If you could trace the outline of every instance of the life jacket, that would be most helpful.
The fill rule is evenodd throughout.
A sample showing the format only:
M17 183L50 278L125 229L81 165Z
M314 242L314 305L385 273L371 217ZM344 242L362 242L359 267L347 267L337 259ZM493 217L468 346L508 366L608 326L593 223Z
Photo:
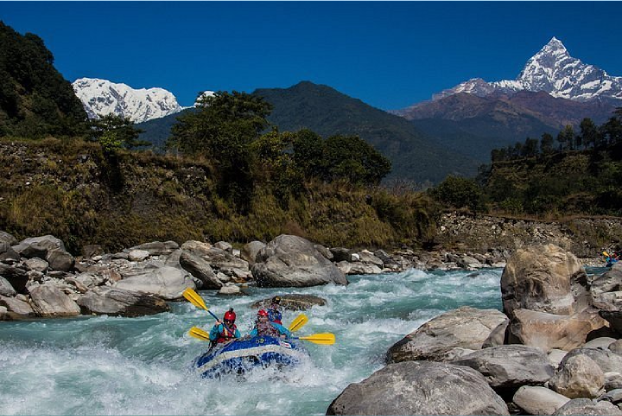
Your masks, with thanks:
M223 328L223 332L219 332L219 337L218 337L216 342L219 343L224 343L228 342L232 339L236 338L235 333L237 328L235 324L232 324L232 328L228 328L225 324L221 324Z
M282 314L278 309L274 308L269 308L267 312L268 312L268 315L269 321L277 323L281 325L282 325Z
M256 326L258 336L264 336L279 337L280 335L280 331L268 322L262 323L258 322Z

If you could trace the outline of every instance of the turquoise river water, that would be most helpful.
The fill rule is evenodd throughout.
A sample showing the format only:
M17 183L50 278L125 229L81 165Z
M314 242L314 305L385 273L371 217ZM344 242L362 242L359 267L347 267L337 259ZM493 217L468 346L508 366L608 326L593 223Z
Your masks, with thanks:
M214 321L210 315L186 302L172 303L172 312L138 318L109 317L105 316L20 322L0 322L0 415L324 415L329 404L351 383L359 382L384 366L386 351L396 342L428 320L446 311L467 305L479 308L501 309L499 281L503 269L486 269L476 272L461 271L429 272L413 269L397 274L350 276L348 287L330 285L310 288L278 289L248 288L247 296L232 298L217 297L212 291L200 292L212 312L220 316L231 306L238 315L237 323L243 335L250 330L256 310L250 308L251 303L275 295L293 293L317 295L327 300L329 305L306 310L310 322L296 333L300 336L323 332L335 333L337 341L335 345L327 346L305 343L311 358L297 368L280 371L275 368L258 369L250 373L243 382L231 376L216 380L201 379L190 369L193 359L204 352L208 345L187 335L188 328L197 325L209 331ZM285 311L283 320L286 327L298 313Z

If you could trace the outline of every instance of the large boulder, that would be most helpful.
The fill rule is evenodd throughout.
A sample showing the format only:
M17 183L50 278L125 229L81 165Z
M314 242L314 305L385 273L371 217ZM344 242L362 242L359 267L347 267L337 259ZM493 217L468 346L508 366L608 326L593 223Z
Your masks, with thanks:
M565 315L559 315L525 309L514 310L514 318L509 327L509 341L539 348L546 352L556 348L568 351L584 344L589 333L594 330L600 328L605 324L603 319L599 317L597 313L588 310L571 316Z
M170 311L170 308L164 300L154 295L105 286L94 288L79 298L77 302L84 314L103 314L117 316L133 317L156 314Z
M75 259L71 254L67 252L64 243L59 239L51 235L45 235L45 236L29 238L23 240L12 248L23 257L30 258L37 257L46 260L49 264L50 269L60 271L68 271L72 269L75 263Z
M340 285L346 285L347 281L345 276L336 266L317 251L311 242L303 238L291 235L280 235L269 243L257 254L256 261L252 268L252 273L259 286L268 287L307 287L332 283Z
M8 251L12 246L17 244L17 240L15 237L8 233L4 231L0 231L0 254L2 254Z
M351 384L332 402L327 410L326 415L496 415L509 415L508 409L505 403L490 387L482 375L471 368L436 362L404 362L388 365L361 382Z
M66 294L59 287L49 284L45 284L32 287L29 290L33 305L33 309L37 315L44 317L65 317L76 316L80 314L80 307Z
M184 290L188 288L196 288L191 276L183 270L173 267L165 266L163 267L146 270L141 274L135 275L119 281L114 286L118 288L132 291L150 293L168 300L181 298Z
M501 288L504 311L509 317L513 317L513 311L520 309L526 309L560 315L569 315L575 312L575 300L571 288L571 280L580 280L585 274L581 264L574 255L552 244L526 247L526 249L519 249L509 258L501 278Z
M554 375L555 369L549 362L547 356L539 349L522 345L503 345L480 350L459 358L451 363L458 365L464 365L472 368L483 374L491 387L497 391L509 389L516 389L523 385L532 385L543 384Z
M477 350L482 348L496 328L502 325L507 325L508 319L505 315L497 310L491 309L482 310L470 307L462 307L443 314L429 321L390 348L387 357L389 362L395 362L421 360L443 361L454 359L452 351L456 349L464 349Z
M596 363L586 355L575 355L563 361L557 373L550 379L550 388L563 395L570 398L594 398L599 396L602 392L604 384L604 373Z

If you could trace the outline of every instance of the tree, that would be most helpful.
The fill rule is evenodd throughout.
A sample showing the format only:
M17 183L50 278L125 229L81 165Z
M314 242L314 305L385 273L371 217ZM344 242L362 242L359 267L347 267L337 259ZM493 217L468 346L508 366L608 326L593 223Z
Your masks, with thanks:
M134 122L127 118L113 114L109 114L104 116L100 115L97 119L90 120L90 140L100 143L103 149L109 152L119 148L131 149L136 147L149 145L149 142L137 140L142 130L135 127Z
M186 154L201 154L213 160L218 160L232 152L235 147L238 151L249 145L268 125L267 118L273 107L259 96L234 91L230 93L221 91L212 96L202 96L198 99L196 111L186 113L177 118L177 122L172 128L172 136L167 142L167 147L176 148Z
M376 185L391 171L391 162L379 152L358 136L345 136L338 135L329 137L324 143L323 150L323 163L322 174L325 180L331 181L339 179L346 179L355 184Z
M540 148L541 153L544 154L549 154L553 152L553 149L554 139L552 135L548 133L544 133L541 137Z
M527 138L521 150L522 154L522 156L527 157L534 157L538 155L538 141L537 139Z
M177 123L171 128L172 136L167 142L167 148L175 148L188 155L203 155L215 168L215 173L218 185L218 191L221 196L229 198L243 211L248 209L253 186L253 179L251 169L251 151L250 146L268 126L267 117L273 107L259 96L233 91L233 93L219 92L212 96L202 96L198 101L196 111L186 113L177 118Z
M462 208L466 207L475 213L485 209L485 198L483 189L477 184L475 180L466 178L449 175L444 181L435 188L433 188L430 192L433 197L443 203L456 208Z
M572 150L574 143L574 130L572 125L566 125L563 130L558 133L557 140L560 144L560 151L564 151L567 149Z
M299 168L306 178L321 177L324 170L325 170L323 156L324 150L324 140L316 133L308 129L304 129L297 132L294 137L292 143L293 149L293 158L296 165Z
M585 118L581 121L580 126L580 135L582 139L582 143L584 147L595 147L598 140L598 129L594 122L589 118Z

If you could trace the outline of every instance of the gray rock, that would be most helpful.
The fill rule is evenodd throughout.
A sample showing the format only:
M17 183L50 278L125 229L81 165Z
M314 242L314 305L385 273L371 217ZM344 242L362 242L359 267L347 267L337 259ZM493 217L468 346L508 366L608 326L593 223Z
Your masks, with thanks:
M267 245L260 241L252 241L243 246L241 253L241 258L247 261L251 267L255 263L256 255Z
M360 383L351 384L332 402L327 410L326 415L497 415L509 415L508 408L501 398L490 388L481 374L467 367L456 366L449 364L430 362L405 362L388 365Z
M571 400L556 411L553 415L558 416L585 415L622 415L622 411L618 407L607 401L596 402L586 398L578 398Z
M171 253L179 248L179 246L175 241L171 241L162 242L158 241L147 243L132 247L130 250L138 250L147 251L150 256L161 256L170 255Z
M388 352L388 362L395 362L421 360L443 361L449 358L448 355L453 348L463 348L475 350L479 350L496 328L509 320L506 316L497 310L491 309L482 310L469 307L464 307L448 312L432 319L391 347Z
M593 348L608 349L611 344L617 341L616 340L616 339L609 337L600 337L591 340L587 342L583 345L583 348Z
M604 373L605 381L605 390L608 391L622 389L622 374L615 372L606 372L608 373Z
M48 263L51 270L61 271L66 272L70 271L73 267L75 263L74 257L69 253L63 250L57 249L55 250L49 250L45 258Z
M294 294L280 294L281 300L280 305L282 309L294 311L307 310L315 306L323 306L327 304L326 300L317 296L312 295ZM265 309L270 305L272 297L253 303L250 308Z
M333 283L339 285L346 285L347 281L344 274L328 260L317 251L309 241L300 237L289 235L280 235L272 241L258 253L255 264L252 268L252 273L259 286L268 287L306 287Z
M80 307L67 295L59 287L49 284L44 284L29 289L31 298L33 303L33 309L38 316L47 317L65 317L76 316L80 314Z
M27 258L36 257L45 259L48 252L54 250L66 251L64 243L59 239L51 235L45 235L45 236L29 238L23 240L12 248L22 256Z
M351 252L349 249L341 247L337 247L335 248L330 248L330 252L331 252L333 256L332 261L337 263L342 261L353 262L353 260Z
M501 288L504 311L508 316L513 316L514 310L523 309L561 315L569 315L575 312L575 301L571 288L571 279L576 279L575 275L585 274L583 267L574 255L552 244L526 247L526 249L519 249L509 258L501 279Z
M94 288L79 298L77 302L84 314L91 314L133 317L156 314L163 312L169 312L170 308L164 300L154 295L117 288L104 286Z
M565 350L570 350L584 344L588 334L592 331L603 326L604 322L597 314L595 310L588 310L571 315L560 315L525 309L516 309L514 313L514 318L509 327L509 335L510 343L519 343L539 348L546 352L555 348Z
M0 276L0 295L5 296L9 296L11 297L16 295L17 293L10 283L4 277Z
M529 385L542 384L549 380L554 374L555 370L548 360L546 355L540 349L521 345L503 345L479 350L452 362L452 364L468 366L482 373L490 385L494 389L518 388L522 385Z
M567 359L562 362L558 371L551 379L549 383L550 388L563 395L570 398L594 398L599 396L604 385L604 373L592 359L585 355L576 355Z
M7 248L9 249L0 254L0 262L5 262L3 263L11 264L16 263L20 261L20 256L16 251L11 248Z
M149 251L137 249L131 249L128 253L128 260L135 262L140 262L144 261L150 257L150 255Z
M6 297L0 295L0 304L8 309L8 313L14 319L25 319L34 317L35 313L29 303L23 299L19 297L24 295L19 295L16 297Z
M533 415L550 415L570 401L570 399L562 395L544 387L536 386L521 386L515 394L512 400L520 409L524 410L526 414Z
M164 266L119 281L113 286L118 288L123 289L154 294L167 300L178 299L182 297L182 293L186 288L190 287L194 289L196 287L190 275L183 270L174 267Z
M231 284L233 285L226 285L221 288L218 293L218 295L231 296L242 295L242 292L240 288L236 285Z
M622 357L609 350L586 348L577 348L570 351L566 356L562 362L563 366L564 361L576 355L585 355L592 359L599 366L603 373L613 372L622 373Z
M220 241L216 243L215 242L214 247L227 252L232 253L233 249L233 246L229 243L224 241Z
M181 267L182 267L196 278L202 282L201 289L220 289L223 285L216 275L208 262L201 257L184 250L183 249L179 260Z
M25 260L24 263L25 265L28 270L41 272L43 273L47 270L49 266L48 262L42 259L36 257Z

